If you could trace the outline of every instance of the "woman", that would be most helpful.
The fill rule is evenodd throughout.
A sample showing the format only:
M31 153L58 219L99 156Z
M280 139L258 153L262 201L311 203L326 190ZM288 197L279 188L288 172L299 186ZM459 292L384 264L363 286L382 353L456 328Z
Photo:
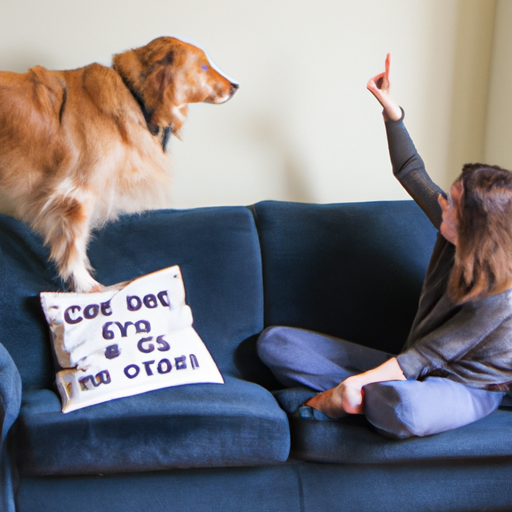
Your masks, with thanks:
M263 333L258 341L258 353L284 385L303 384L321 392L304 404L335 419L347 414L374 414L365 405L364 387L376 382L404 381L402 388L422 382L420 398L432 391L442 398L444 409L453 416L448 428L454 428L492 412L500 402L512 379L512 173L498 167L479 164L466 165L447 196L430 180L403 123L403 111L391 98L389 92L390 57L388 54L384 72L371 79L366 86L382 105L394 174L427 215L439 232L425 280L416 317L403 352L395 356L314 333L288 328L270 328ZM444 422L442 427L430 425L415 435L446 430ZM361 372L350 376L349 368L356 368ZM305 360L309 369L314 360L316 368L306 370ZM472 409L472 416L468 419L467 407ZM340 383L332 384L338 376Z

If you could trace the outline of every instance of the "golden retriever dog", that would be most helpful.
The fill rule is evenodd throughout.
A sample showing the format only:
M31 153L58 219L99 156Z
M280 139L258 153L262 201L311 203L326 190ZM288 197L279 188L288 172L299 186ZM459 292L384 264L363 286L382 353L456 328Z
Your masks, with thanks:
M0 191L13 202L17 215L43 236L62 278L72 290L82 292L99 290L102 286L93 279L86 252L91 230L122 213L168 206L167 196L170 186L170 163L165 147L171 133L178 134L185 120L188 104L198 102L223 103L232 97L239 86L219 71L200 48L172 37L161 37L140 48L114 55L112 68L96 64L73 70L51 71L39 66L29 69L26 73L0 72Z

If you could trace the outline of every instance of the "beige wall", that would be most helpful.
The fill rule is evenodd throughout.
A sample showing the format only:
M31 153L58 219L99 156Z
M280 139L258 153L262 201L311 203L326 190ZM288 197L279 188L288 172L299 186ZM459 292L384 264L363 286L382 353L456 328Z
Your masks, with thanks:
M235 98L223 106L197 105L191 111L182 141L173 140L170 147L175 162L174 207L228 204L247 204L265 199L328 202L407 198L391 176L379 106L364 87L369 77L382 70L386 52L392 52L394 95L407 111L407 124L433 178L446 188L453 180L463 162L485 158L485 132L496 1L492 0L212 0L90 0L83 2L68 0L0 0L0 69L23 71L36 63L51 68L73 68L95 61L109 64L111 54L147 43L159 35L182 35L204 45L222 70L242 83ZM498 7L512 20L512 2L497 1ZM509 37L505 21L498 17L501 38ZM505 56L494 56L494 74Z
M512 170L512 34L511 30L512 24L512 2L505 0L498 0L496 11L496 23L494 35L494 48L492 59L490 78L490 90L484 158L487 162L500 165Z

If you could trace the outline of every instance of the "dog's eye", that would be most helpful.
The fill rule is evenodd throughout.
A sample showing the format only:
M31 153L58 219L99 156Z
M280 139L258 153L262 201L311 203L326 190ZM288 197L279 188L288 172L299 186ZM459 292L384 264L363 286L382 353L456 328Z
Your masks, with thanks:
M209 68L209 66L205 64L204 64L201 66L203 70L207 71Z

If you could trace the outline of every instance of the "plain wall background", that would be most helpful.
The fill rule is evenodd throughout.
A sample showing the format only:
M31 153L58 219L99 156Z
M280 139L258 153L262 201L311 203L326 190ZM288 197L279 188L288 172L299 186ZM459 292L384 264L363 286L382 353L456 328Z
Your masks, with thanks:
M512 99L508 93L512 79L510 24L512 20L512 3L505 0L211 0L89 0L83 3L70 0L0 0L0 69L22 72L36 64L55 69L73 69L96 61L109 65L112 54L143 45L161 35L180 35L203 45L221 69L241 83L239 93L225 105L194 105L180 141L172 138L169 148L174 158L173 206L179 208L228 204L248 204L265 199L324 202L402 199L407 197L391 175L380 108L365 87L368 79L382 70L386 53L391 51L393 94L406 111L407 125L433 179L447 189L465 162L483 160L512 167L512 149L507 139L512 130Z
M507 168L512 170L512 146L511 142L512 132L512 17L512 1L501 0L497 5L491 68L487 126L485 142L485 152L484 159L490 161L496 161Z

